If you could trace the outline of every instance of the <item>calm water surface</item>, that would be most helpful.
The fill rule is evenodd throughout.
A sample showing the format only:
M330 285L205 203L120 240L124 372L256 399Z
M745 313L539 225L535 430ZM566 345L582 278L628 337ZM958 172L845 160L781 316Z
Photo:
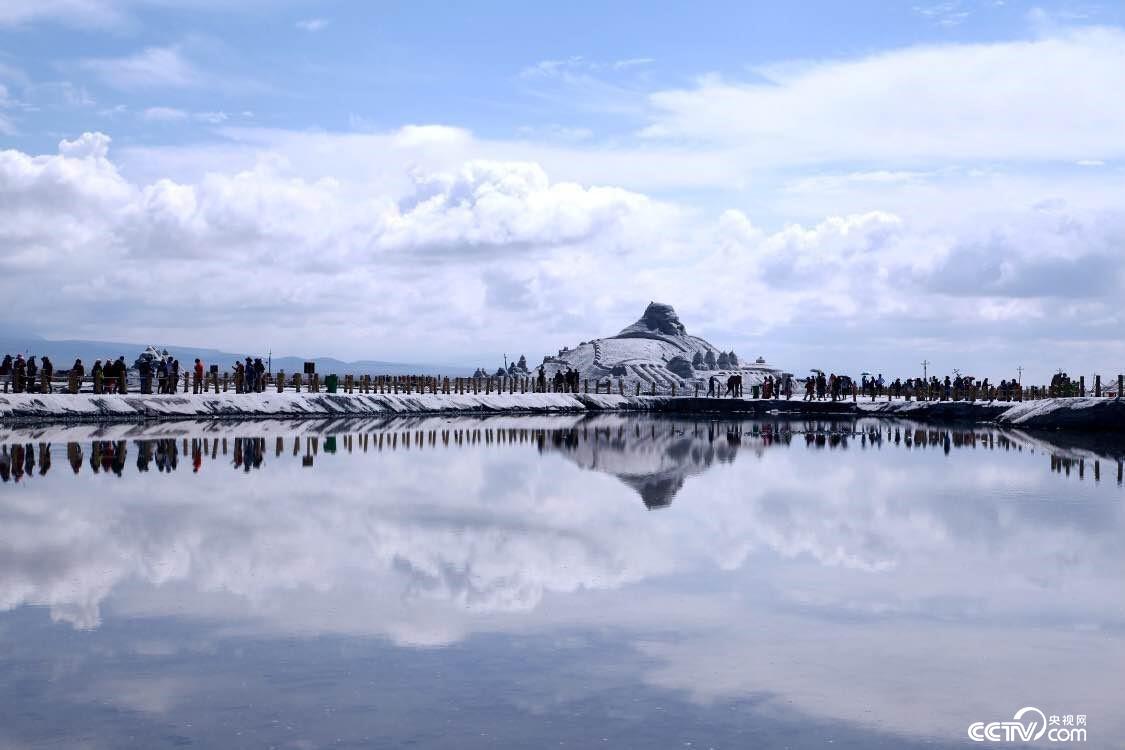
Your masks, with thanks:
M1089 747L1125 747L1125 517L1119 446L1002 432L867 421L838 424L602 417L403 420L390 422L122 425L0 431L0 748L315 747L911 748L972 746L965 733L970 722L1007 720L1023 705L1087 721Z

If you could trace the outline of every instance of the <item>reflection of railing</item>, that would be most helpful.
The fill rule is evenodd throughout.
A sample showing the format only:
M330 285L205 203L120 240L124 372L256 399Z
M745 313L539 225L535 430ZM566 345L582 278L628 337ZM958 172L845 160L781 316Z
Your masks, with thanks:
M803 442L809 450L849 451L895 447L905 450L981 450L1049 454L1051 470L1084 480L1089 473L1097 483L1102 480L1102 463L1116 464L1116 482L1122 485L1124 449L1097 454L1085 449L1069 449L996 429L932 427L908 423L808 421L672 420L625 420L610 426L599 426L596 421L560 428L487 427L431 427L423 429L385 429L356 433L259 437L234 437L230 436L100 440L66 442L67 461L76 475L88 468L88 472L122 475L129 462L140 471L176 472L182 462L190 460L193 472L199 472L205 463L228 463L237 470L261 469L269 460L295 459L310 467L320 454L384 452L527 445L541 452L573 450L586 443L626 454L630 441L671 445L687 436L736 451L752 446L757 450ZM34 440L30 431L28 440L0 444L0 478L5 482L46 475L52 467L52 443Z

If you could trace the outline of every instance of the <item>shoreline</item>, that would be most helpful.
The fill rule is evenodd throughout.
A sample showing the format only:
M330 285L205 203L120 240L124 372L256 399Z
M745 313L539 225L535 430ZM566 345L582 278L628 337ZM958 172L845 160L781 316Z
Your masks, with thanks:
M85 422L144 422L180 419L311 419L438 415L525 414L565 414L611 412L641 412L752 417L786 416L828 418L890 417L942 423L982 423L1029 428L1125 433L1125 400L1088 397L1056 398L1019 402L915 401L822 401L745 399L550 393L502 394L339 394L287 393L174 395L0 394L0 423L16 425Z

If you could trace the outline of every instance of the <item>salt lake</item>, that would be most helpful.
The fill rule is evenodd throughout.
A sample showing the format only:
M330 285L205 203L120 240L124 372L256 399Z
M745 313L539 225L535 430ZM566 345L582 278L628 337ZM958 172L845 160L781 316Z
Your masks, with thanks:
M0 747L339 747L892 748L976 746L965 733L973 722L1004 721L1025 705L1088 728L1086 747L1112 747L1125 733L1120 701L1125 664L1125 520L1120 441L890 421L763 421L608 414L568 416L81 425L0 430Z

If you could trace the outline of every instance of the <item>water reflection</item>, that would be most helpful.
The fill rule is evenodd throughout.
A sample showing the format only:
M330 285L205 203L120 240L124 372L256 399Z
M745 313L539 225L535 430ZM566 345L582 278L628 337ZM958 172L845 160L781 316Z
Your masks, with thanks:
M382 423L362 431L327 434L278 434L268 437L241 437L234 426L229 434L144 438L144 428L129 427L133 439L66 441L67 461L75 475L88 463L90 473L122 476L133 453L137 472L170 473L178 469L181 455L190 460L192 472L198 474L205 464L224 465L246 473L270 465L266 458L298 460L306 468L315 466L318 454L416 451L485 446L531 445L541 453L558 453L583 468L613 475L637 492L648 509L667 508L690 476L701 474L716 463L730 463L746 449L758 457L767 447L790 447L795 438L808 449L841 451L891 448L903 450L937 449L947 455L954 450L1024 452L1047 456L1051 472L1101 482L1104 475L1122 485L1125 442L1110 436L1032 434L981 427L954 428L886 420L774 422L712 420L658 419L602 415L561 427L520 427L505 419L494 427L487 421L414 420L400 428ZM53 447L35 430L22 430L39 441L23 442L18 428L1 434L0 481L16 483L49 474ZM198 423L170 424L149 428L162 434L198 432Z
M1007 716L1026 703L1059 713L1086 713L1102 738L1125 731L1115 707L1125 660L1125 512L1113 474L1123 452L1095 439L885 422L698 421L605 415L594 418L413 419L394 422L112 425L0 431L9 480L0 494L0 745L82 744L95 718L101 745L323 746L340 737L357 745L531 746L615 742L624 746L789 746L905 747L922 740L956 746L970 720ZM288 735L274 721L300 727Z

